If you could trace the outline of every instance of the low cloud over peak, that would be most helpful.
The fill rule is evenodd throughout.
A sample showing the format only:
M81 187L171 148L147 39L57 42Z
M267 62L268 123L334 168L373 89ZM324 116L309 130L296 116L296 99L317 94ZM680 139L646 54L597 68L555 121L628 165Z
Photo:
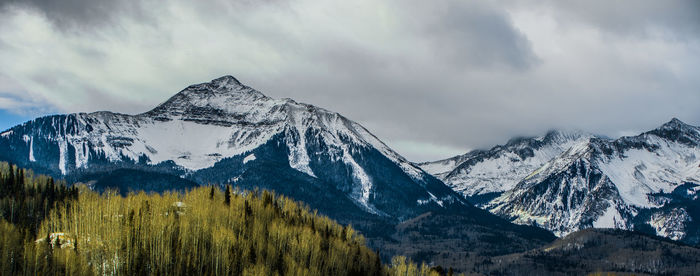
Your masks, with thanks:
M0 70L0 104L0 108L14 113L71 112L105 110L132 113L146 111L186 86L229 74L270 96L291 98L337 111L361 123L400 152L417 161L442 158L469 148L479 148L505 142L514 135L538 135L554 127L575 128L611 136L630 131L649 129L676 116L691 124L700 124L699 94L700 80L696 76L700 68L700 17L698 1L635 1L574 3L570 1L327 1L294 0L264 1L82 1L30 1L0 1L0 62L4 65Z

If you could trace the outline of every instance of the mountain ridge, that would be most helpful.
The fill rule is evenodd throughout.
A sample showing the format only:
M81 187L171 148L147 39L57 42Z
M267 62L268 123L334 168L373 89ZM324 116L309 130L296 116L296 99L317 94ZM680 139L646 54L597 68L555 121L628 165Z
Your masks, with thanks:
M438 180L418 168L387 146L362 126L337 113L289 99L273 99L243 84L232 76L224 76L208 82L190 85L151 110L140 114L130 115L104 111L40 117L0 133L0 158L54 176L81 181L92 181L85 176L118 169L142 170L173 174L203 184L211 183L232 184L254 189L255 184L241 176L272 184L265 187L285 189L277 179L263 179L245 172L249 170L264 170L265 163L277 165L281 170L267 174L279 174L277 178L308 185L307 189L327 190L328 194L342 194L363 212L399 219L407 218L422 212L467 203ZM318 200L304 194L313 205ZM383 172L373 168L377 164L382 164ZM394 197L382 193L397 193Z
M518 137L510 139L508 143L485 150L474 150L467 153L443 160L417 164L427 171L441 179L449 186L468 197L486 193L499 193L513 187L520 180L545 163L575 144L582 142L594 136L578 131L570 131L550 130L546 135L537 137ZM510 177L499 171L504 167L508 168ZM505 176L509 179L505 182L501 179Z
M510 151L502 151L516 142L534 138L512 139L510 143L484 152L490 154L478 159L469 153L464 155L472 158L455 165L453 171L435 175L454 189L479 206L516 223L541 226L560 236L585 228L615 228L639 231L685 241L694 245L699 240L696 222L700 217L700 213L695 211L697 184L700 180L700 129L674 118L660 126L635 136L626 136L614 139L588 135L583 139L563 140L551 147L557 155L536 160L543 163L529 162L527 158L517 159L518 149L537 154L541 149L531 143L521 149L510 147ZM503 162L505 168L491 171L504 172L484 181L482 176L464 168L478 168L492 160L503 160L514 156L511 163ZM432 164L420 164L425 167Z

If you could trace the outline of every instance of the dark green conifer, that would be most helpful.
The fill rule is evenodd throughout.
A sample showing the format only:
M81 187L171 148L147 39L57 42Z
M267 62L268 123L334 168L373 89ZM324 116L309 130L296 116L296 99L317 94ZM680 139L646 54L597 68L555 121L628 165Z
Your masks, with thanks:
M225 193L225 197L224 200L225 205L229 206L231 201L231 195L230 186L228 185L226 185Z

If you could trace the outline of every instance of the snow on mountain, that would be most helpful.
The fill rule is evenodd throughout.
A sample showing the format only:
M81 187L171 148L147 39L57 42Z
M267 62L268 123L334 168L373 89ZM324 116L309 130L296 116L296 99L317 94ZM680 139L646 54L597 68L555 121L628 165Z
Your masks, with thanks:
M651 201L647 195L651 193L671 193L677 186L686 182L700 183L700 135L696 128L686 125L677 129L680 133L693 135L685 137L692 139L692 143L685 143L673 140L677 133L669 137L662 134L659 130L667 130L671 125L676 124L675 120L658 129L635 137L624 137L615 141L602 151L613 150L609 153L603 152L597 156L597 161L601 169L617 186L626 203L633 206L647 208L660 206L661 204Z
M0 134L0 158L25 165L41 171L74 178L99 170L110 170L115 166L141 168L158 168L203 182L220 181L222 175L245 173L245 167L255 165L271 147L279 154L267 158L275 158L280 154L284 155L289 167L311 178L302 181L313 186L322 185L315 182L328 182L347 193L353 202L366 211L382 215L388 214L374 204L382 197L377 194L386 184L405 185L404 189L414 193L406 196L418 207L418 200L427 200L435 206L442 205L442 201L461 202L448 188L392 150L363 127L337 113L289 99L273 99L241 83L232 76L225 76L209 82L189 86L152 110L142 114L130 115L107 112L83 113L42 117L13 128ZM401 176L381 175L367 165L375 161L395 168ZM232 158L242 158L237 168L227 167L222 173L214 174L208 172L214 168L218 170ZM319 169L332 165L340 175L331 175ZM241 175L230 175L225 179L240 180Z
M460 158L458 158L462 156L458 156L452 158L436 161L421 163L419 165L423 170L433 175L441 178L445 175L451 171L455 169L455 168L460 162Z
M594 151L589 141L582 141L564 152L527 176L513 188L485 205L486 209L496 214L509 218L514 222L520 224L534 224L549 230L559 237L592 226L631 229L631 224L626 220L631 212L624 204L619 194L615 191L613 182L589 161Z
M700 128L688 125L676 118L658 128L632 137L623 137L613 140L578 133L570 134L551 132L540 138L519 138L487 151L476 151L446 160L419 164L427 170L434 172L451 187L484 208L516 223L537 225L545 228L560 236L585 228L643 229L650 226L655 234L675 239L690 239L699 240L700 233L694 225L700 214L685 207L697 205L697 186L691 185L686 188L686 183L700 183Z
M250 162L250 161L254 161L256 158L254 154L251 154L247 156L243 159L243 162L244 164Z
M544 136L533 138L516 138L501 146L497 146L489 150L476 150L463 155L444 160L418 164L421 168L441 179L450 187L468 197L492 193L500 193L512 189L517 183L550 160L576 144L587 141L593 136L580 132L551 131Z
M341 137L350 139L354 143L366 146L376 146L396 163L406 161L357 124L348 120L340 115L314 106L297 103L289 99L272 99L253 89L243 85L234 78L227 76L210 82L191 86L151 111L134 116L104 112L73 114L72 118L64 117L64 121L75 120L74 125L63 123L65 136L53 137L60 143L62 160L68 160L66 146L70 145L77 150L72 153L76 168L87 167L89 155L84 146L88 144L99 154L104 154L110 161L118 161L125 158L136 160L145 156L148 164L156 164L170 160L187 170L197 170L210 167L222 158L238 155L252 150L282 132L306 133L307 129L323 129L322 136L331 145L342 145ZM290 167L314 176L308 165L308 155L304 147L305 139L301 138L289 145L292 149L289 157ZM419 168L406 165L405 170L412 175L419 175ZM64 174L70 169L64 161L59 166ZM25 134L25 140L28 144L32 139ZM74 128L73 133L67 128ZM9 131L2 135L13 133Z
M648 224L653 227L657 235L669 238L673 240L682 240L687 235L686 231L687 223L692 221L692 218L684 208L674 208L670 210L671 211L654 213L649 219Z

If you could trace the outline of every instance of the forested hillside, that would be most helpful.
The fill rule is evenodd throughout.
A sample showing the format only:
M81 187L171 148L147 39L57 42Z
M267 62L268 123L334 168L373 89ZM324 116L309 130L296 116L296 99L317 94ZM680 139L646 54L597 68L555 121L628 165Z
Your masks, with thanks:
M31 171L20 169L0 161L0 217L7 222L14 224L27 231L29 235L35 236L43 219L49 212L55 203L70 205L70 201L78 198L78 189L74 187L69 189L63 182L56 184L52 178L41 175L35 177Z
M162 275L431 275L439 274L425 265L418 266L401 257L394 258L391 266L383 265L377 253L366 247L364 238L349 226L343 226L288 198L265 191L239 191L226 187L225 191L212 188L197 188L184 193L144 194L130 194L125 197L113 192L96 193L83 186L68 187L64 184L3 163L0 167L1 190L0 199L0 275L90 275L94 274L141 275L157 274Z

